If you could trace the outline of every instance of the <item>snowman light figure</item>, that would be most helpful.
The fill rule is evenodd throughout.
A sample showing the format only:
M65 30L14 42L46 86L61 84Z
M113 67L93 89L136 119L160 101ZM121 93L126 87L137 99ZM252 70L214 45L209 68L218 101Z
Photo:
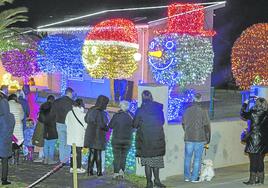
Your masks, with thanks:
M214 55L210 38L215 35L215 31L211 30L204 30L204 7L196 4L182 4L176 3L168 6L168 16L169 16L166 30L158 32L157 36L151 40L149 44L148 57L148 63L151 68L154 79L159 83L164 84L169 86L170 93L177 84L182 88L185 89L187 85L193 84L194 85L203 84L212 71L213 65L213 59ZM181 96L181 99L169 96L169 115L168 119L171 120L176 119L179 114L179 109L182 106L181 103L191 101L185 96ZM180 107L174 107L174 105L180 106ZM176 109L176 113L175 111L170 109Z

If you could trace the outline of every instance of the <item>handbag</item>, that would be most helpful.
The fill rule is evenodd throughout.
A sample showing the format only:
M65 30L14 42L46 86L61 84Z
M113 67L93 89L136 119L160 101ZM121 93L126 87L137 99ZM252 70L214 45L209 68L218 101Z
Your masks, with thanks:
M39 121L38 121L33 135L32 140L33 145L40 147L43 147L44 145L44 124Z
M248 140L251 134L251 131L243 130L240 137L241 141L241 142L246 143Z

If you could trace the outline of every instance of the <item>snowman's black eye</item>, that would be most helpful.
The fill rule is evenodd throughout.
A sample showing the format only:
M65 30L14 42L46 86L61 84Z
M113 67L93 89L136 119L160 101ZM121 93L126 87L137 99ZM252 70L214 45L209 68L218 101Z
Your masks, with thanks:
M169 50L174 49L175 45L173 41L167 41L165 44L165 48Z
M150 44L149 48L152 50L155 48L155 41L152 41Z

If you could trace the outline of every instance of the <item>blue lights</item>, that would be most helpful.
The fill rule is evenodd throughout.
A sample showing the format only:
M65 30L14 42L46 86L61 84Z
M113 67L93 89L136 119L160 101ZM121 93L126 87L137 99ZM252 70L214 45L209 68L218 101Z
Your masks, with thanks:
M209 75L212 71L213 65L213 58L214 56L211 42L209 38L205 37L197 36L193 36L185 34L169 33L157 36L149 43L148 64L150 65L153 76L156 82L172 87L178 84L181 88L185 88L188 84L203 84Z
M84 66L82 60L82 49L83 41L79 39L73 35L61 34L55 35L50 35L42 39L38 44L38 53L37 58L38 64L41 70L46 73L53 73L57 72L61 73L63 78L62 81L62 86L61 90L64 90L67 85L67 81L68 77L76 77L84 73Z
M173 97L169 96L168 107L168 119L169 123L171 121L181 122L181 119L184 111L187 107L193 100L194 94L195 94L195 90L191 89L187 90L181 95L176 97Z

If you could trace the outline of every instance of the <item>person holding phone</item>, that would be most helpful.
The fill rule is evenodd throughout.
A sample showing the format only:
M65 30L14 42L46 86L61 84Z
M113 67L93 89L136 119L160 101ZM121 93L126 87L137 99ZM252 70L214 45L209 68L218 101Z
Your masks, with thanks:
M264 158L266 153L268 153L268 106L267 101L263 98L259 97L252 97L256 100L254 106L248 110L249 99L243 103L240 114L243 120L249 120L249 126L248 131L249 131L246 141L245 152L248 153L250 162L250 176L248 181L243 183L247 185L260 184L264 184Z

